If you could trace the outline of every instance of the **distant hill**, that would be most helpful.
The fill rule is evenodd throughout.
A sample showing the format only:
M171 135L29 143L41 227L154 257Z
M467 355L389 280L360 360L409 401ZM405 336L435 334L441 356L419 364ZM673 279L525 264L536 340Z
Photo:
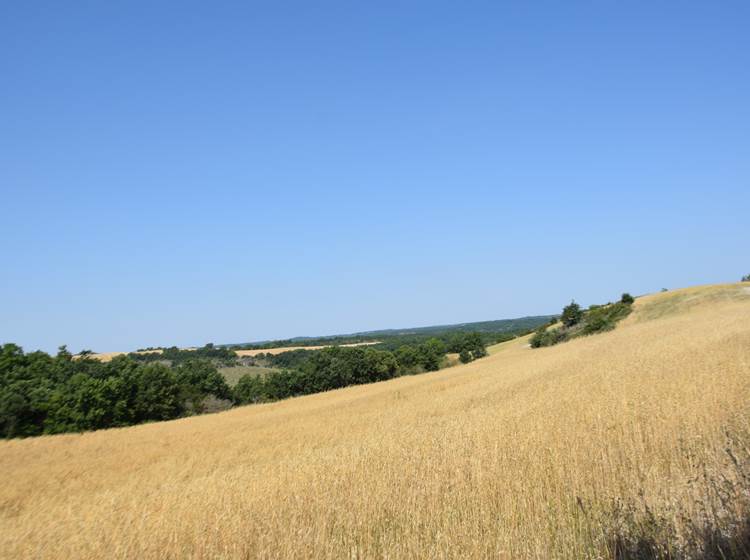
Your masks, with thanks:
M488 334L505 334L531 331L550 321L553 315L541 315L517 318L417 327L374 330L345 334L326 336L300 336L282 340L271 340L229 344L221 345L229 347L273 347L296 346L311 346L363 342L399 337L424 336L443 336L455 332L478 332Z
M351 336L364 336L376 338L385 336L423 334L428 335L455 331L464 332L501 333L523 330L531 330L549 321L554 315L544 315L540 316L529 316L517 318L453 324L399 329L388 329L356 333Z

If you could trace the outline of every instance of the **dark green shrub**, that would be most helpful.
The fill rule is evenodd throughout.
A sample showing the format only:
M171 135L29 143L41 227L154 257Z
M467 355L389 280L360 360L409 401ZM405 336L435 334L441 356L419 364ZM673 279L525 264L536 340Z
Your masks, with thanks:
M205 411L204 403L209 396L221 400L229 400L232 396L231 391L224 378L218 371L211 361L207 359L191 359L174 368L174 372L181 391L181 398L188 414L199 414Z
M135 383L137 394L134 405L134 416L137 423L149 421L173 419L180 416L183 410L183 403L181 399L181 389L173 371L165 365L154 363L139 368Z
M541 327L530 340L530 344L532 348L537 348L555 345L568 339L568 334L564 329L560 328L548 329L550 328Z
M530 340L530 346L533 348L538 348L543 346L543 341L545 337L547 326L542 326L537 329L533 335Z
M395 351L395 356L399 366L403 373L410 373L416 371L417 367L419 364L419 355L416 349L412 346L403 345Z
M634 303L634 299L633 296L628 293L623 293L620 301L621 303L629 305Z
M230 398L230 390L224 378L210 360L204 359L195 359L186 361L174 369L177 380L180 385L194 388L201 397L212 395L220 399L226 399Z
M238 404L249 404L268 401L268 395L264 381L262 376L246 374L240 378L233 390L233 401Z
M585 315L583 322L582 334L593 334L598 332L602 332L614 329L617 322L629 315L632 309L631 305L626 303L618 302L618 303L602 306L592 310L588 311Z

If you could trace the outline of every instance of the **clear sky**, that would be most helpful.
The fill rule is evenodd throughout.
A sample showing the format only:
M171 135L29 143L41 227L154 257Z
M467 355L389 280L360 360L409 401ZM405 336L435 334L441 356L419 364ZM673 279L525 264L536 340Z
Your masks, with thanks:
M750 2L579 1L575 2L4 2L0 8L0 248L2 252L0 340L51 351L61 344L98 351L128 350L143 346L218 343L504 318L556 312L573 297L583 305L670 287L738 280L750 270Z

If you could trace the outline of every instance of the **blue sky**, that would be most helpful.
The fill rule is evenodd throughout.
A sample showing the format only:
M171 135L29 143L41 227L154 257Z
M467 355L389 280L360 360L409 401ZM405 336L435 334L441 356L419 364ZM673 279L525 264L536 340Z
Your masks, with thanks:
M556 312L573 297L584 304L671 287L736 280L750 271L750 6L746 2L589 2L312 2L125 2L13 2L0 6L0 247L2 251L0 340L51 351L61 344L98 351L125 350L154 345L193 345L503 318Z

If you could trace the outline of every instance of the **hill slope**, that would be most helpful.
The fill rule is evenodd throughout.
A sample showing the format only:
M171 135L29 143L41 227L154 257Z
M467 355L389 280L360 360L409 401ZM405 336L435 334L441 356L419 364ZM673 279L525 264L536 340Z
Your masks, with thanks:
M93 433L0 442L0 467L8 482L0 490L0 557L138 557L142 558L299 557L611 557L642 538L668 542L679 553L698 546L699 529L718 527L732 538L730 522L747 519L747 450L750 446L750 292L740 284L687 289L637 299L633 314L614 331L543 349L529 350L526 340L517 339L493 348L491 357L443 371L182 420Z

